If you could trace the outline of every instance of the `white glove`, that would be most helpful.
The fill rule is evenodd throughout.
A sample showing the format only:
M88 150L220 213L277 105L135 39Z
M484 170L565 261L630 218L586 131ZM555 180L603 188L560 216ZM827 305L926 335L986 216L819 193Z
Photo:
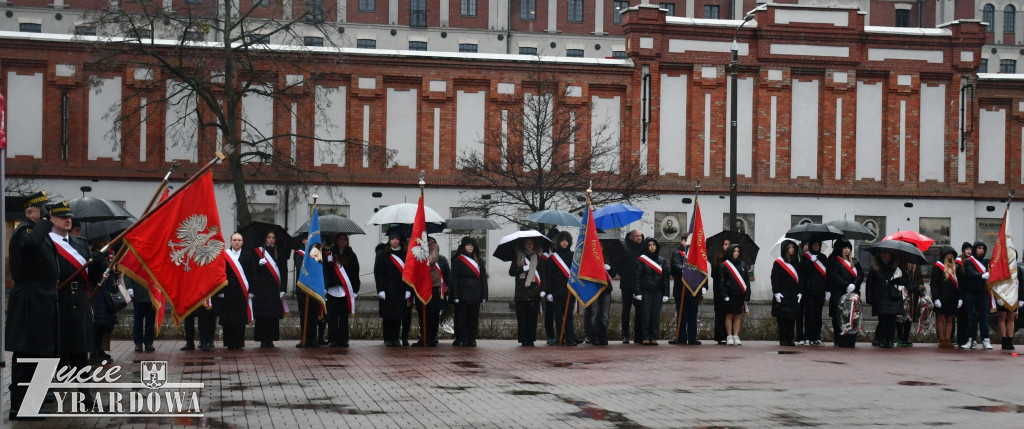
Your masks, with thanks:
M345 297L346 295L345 289L340 287L341 291L340 297Z
M831 296L831 292L827 291L825 295L825 299L826 301L830 300Z
M963 304L963 300L961 298L959 301L958 299L957 309L961 308Z
M281 291L283 292L279 292L279 297L282 298L285 296L285 292Z
M457 305L460 301L457 297L454 302L455 302Z
M604 268L606 272L607 271L611 269L611 266L607 264L604 264Z
M812 254L810 258L812 262L816 262L817 260L817 256L813 254Z
M482 299L481 301L481 305L485 303L486 303L486 299Z
M1019 301L1018 304L1018 308L1023 307L1024 307L1024 301Z
M668 296L663 296L662 301L664 303L668 302L669 298Z
M254 294L250 293L249 295L248 293L248 298L251 299L252 299L256 296Z
M798 305L801 302L802 298L802 293L798 293L797 295L798 299Z
M988 280L990 277L990 273L986 273L988 272L985 273L981 275L983 276L981 276L984 280Z
M730 301L730 297L726 296L724 299L725 303L726 302Z
M378 293L379 299L384 300L386 299L386 293L385 291L381 291ZM456 302L458 302L457 299Z
M705 287L702 289L702 293L707 293L708 289L709 288Z
M775 293L774 296L777 303L778 301L780 304L783 297L783 294L779 293Z
M329 254L327 258L328 263L329 262L333 262L333 254Z
M934 302L934 306L937 308L941 308L942 306L941 302L939 299L935 299Z
M266 259L260 259L259 261L259 265L261 266L265 266L267 263Z
M998 305L1005 305L1005 303L1002 299L998 298L997 297L996 301Z
M554 299L553 295L549 294L546 299L547 299L548 302L553 302L554 300Z
M852 293L855 289L856 288L854 284L849 284L846 289L846 293Z
M544 299L546 295L546 292L542 291L541 291L539 295L541 299Z
M128 289L127 291L130 297L134 298L134 289Z
M639 295L633 295L634 300L641 301L642 301L642 295L637 294Z
M221 298L225 298L225 294L223 293L217 295L219 296L217 297Z
M902 277L902 271L898 268L896 268L891 278L892 280L897 279Z
M404 298L407 299L411 298L411 291L405 291Z

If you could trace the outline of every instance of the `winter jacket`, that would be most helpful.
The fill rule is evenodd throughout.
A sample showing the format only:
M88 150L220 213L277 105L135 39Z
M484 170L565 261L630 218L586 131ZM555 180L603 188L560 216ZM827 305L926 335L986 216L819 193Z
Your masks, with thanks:
M472 256L464 253L459 253L453 258L451 272L451 288L456 299L459 299L459 304L476 304L488 298L488 280L485 266L479 262L477 263L479 274L465 258L472 259Z
M798 279L794 279L788 270L790 269L799 277L797 265L791 263L791 268L787 269L780 260L775 260L771 273L772 299L772 316L783 318L795 318L799 316L799 304L798 300L799 286ZM781 302L776 298L775 294L782 294Z
M662 296L669 296L670 266L666 263L665 259L659 256L660 246L655 239L646 239L642 244L643 253L637 258L636 269L634 273L634 282L637 286L636 293L657 291ZM656 244L656 250L653 252L646 251L650 242ZM651 261L660 268L660 272L650 265ZM642 259L646 255L646 261Z

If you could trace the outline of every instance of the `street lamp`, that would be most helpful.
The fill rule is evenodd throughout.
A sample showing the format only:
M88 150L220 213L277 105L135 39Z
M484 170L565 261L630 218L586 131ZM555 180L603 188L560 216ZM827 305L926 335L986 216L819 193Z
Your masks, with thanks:
M736 28L731 48L732 59L730 65L731 69L730 116L730 207L729 228L733 231L737 231L736 221L737 215L737 157L738 145L737 141L738 89L738 70L739 64L737 39L739 30L748 22L754 19L753 11L745 16L742 23Z

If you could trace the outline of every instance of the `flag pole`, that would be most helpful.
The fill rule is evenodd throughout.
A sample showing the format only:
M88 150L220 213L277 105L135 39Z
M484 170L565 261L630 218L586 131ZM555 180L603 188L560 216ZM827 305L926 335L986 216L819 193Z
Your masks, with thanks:
M422 309L421 314L421 330L422 332L421 337L421 341L422 347L428 347L428 341L426 333L427 332L426 325L426 302L421 302ZM420 199L422 203L424 199L424 195L425 179L424 181L425 174L422 169L419 174L419 180L418 184L422 193ZM429 258L428 261L429 264Z
M144 221L173 199L179 193L185 189L202 175L212 168L214 164L227 158L221 151L217 151L215 158L210 161L199 170L164 200L160 201L152 210L145 213L134 223L100 249L99 253L106 253L113 245L117 243ZM76 277L94 263L94 259L91 258L63 282L58 286L58 290L62 290L65 287Z
M681 290L681 297L677 314L676 340L678 345L680 340L679 335L680 337L682 315L684 304L686 300L686 296L689 288L684 283L683 288L688 290ZM697 200L699 193L701 179L698 180L695 186L695 191L694 204L696 208ZM692 238L693 237L688 237L688 240Z
M561 327L557 344L559 345L563 345L564 336L565 332L565 328L570 300L573 295L571 294L567 294L566 302L564 308ZM586 200L586 205L588 211L591 203L592 185L592 181L586 192L587 195Z
M304 306L304 310L301 315L302 317L301 341L300 343L304 349L307 347L307 338L308 320L310 312L309 303L309 294L304 293L305 299ZM316 201L318 197L318 194L313 194L313 204L310 213L311 219L316 207ZM300 265L300 271L302 268Z

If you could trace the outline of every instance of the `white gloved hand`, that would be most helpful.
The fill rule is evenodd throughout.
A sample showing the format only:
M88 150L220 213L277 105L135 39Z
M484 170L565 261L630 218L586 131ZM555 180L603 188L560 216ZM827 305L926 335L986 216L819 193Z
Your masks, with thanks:
M411 298L411 291L405 291L404 298L407 299Z
M259 261L259 265L261 266L265 266L267 263L266 259L260 259Z
M378 294L379 299L384 300L386 299L386 292L384 291L380 291ZM457 300L456 301L457 303Z
M988 280L990 277L990 273L986 273L988 272L985 273L981 275L983 276L981 276L984 280Z
M283 292L279 292L279 297L282 298L285 296L285 292L281 291Z
M607 271L611 269L611 266L607 264L604 264L604 268L606 272Z
M812 254L810 258L812 262L816 262L817 260L817 255Z
M669 298L668 296L663 296L662 301L664 303L668 302Z
M129 296L133 298L134 298L134 289L128 289L127 291Z
M249 292L248 297L249 299L253 299L255 296L254 294L250 293Z
M1018 308L1023 307L1024 307L1024 301L1019 301L1018 304Z
M774 297L776 301L777 302L781 303L783 296L783 294L781 293L776 293L775 292Z
M831 292L826 291L825 298L826 301L830 300L831 296Z
M457 305L460 301L457 297L454 301Z
M730 297L726 296L724 299L725 303L726 302L730 301Z
M546 294L546 292L542 291L539 294L540 298L543 299L545 298Z
M855 290L856 286L852 283L848 285L846 289L846 293L851 293Z
M957 309L961 308L963 304L963 300L961 298L959 301L958 299Z
M941 308L942 306L940 299L935 299L934 302L934 306L937 308Z
M797 299L799 305L800 301L801 303L802 297L802 293L798 293L797 295L798 301Z
M548 296L547 294L547 301L549 302L553 302L554 300L554 299L553 295L549 294Z
M221 298L225 298L225 294L223 293L221 293L217 295L219 296L217 297Z
M340 297L344 297L346 296L346 292L344 288L340 288Z
M703 289L702 287L702 292L700 293L705 293L705 295L708 291L708 289L709 288L705 287Z
M642 301L642 295L641 295L638 294L633 296L634 300L641 301Z
M482 304L486 303L486 299L482 299L481 301L481 305L484 305Z
M329 254L327 258L328 263L329 262L333 262L333 254Z
M1005 303L1001 298L997 298L996 301L999 306L1005 305Z
M900 268L896 268L891 278L891 280L893 280L898 279L902 277L902 272Z

